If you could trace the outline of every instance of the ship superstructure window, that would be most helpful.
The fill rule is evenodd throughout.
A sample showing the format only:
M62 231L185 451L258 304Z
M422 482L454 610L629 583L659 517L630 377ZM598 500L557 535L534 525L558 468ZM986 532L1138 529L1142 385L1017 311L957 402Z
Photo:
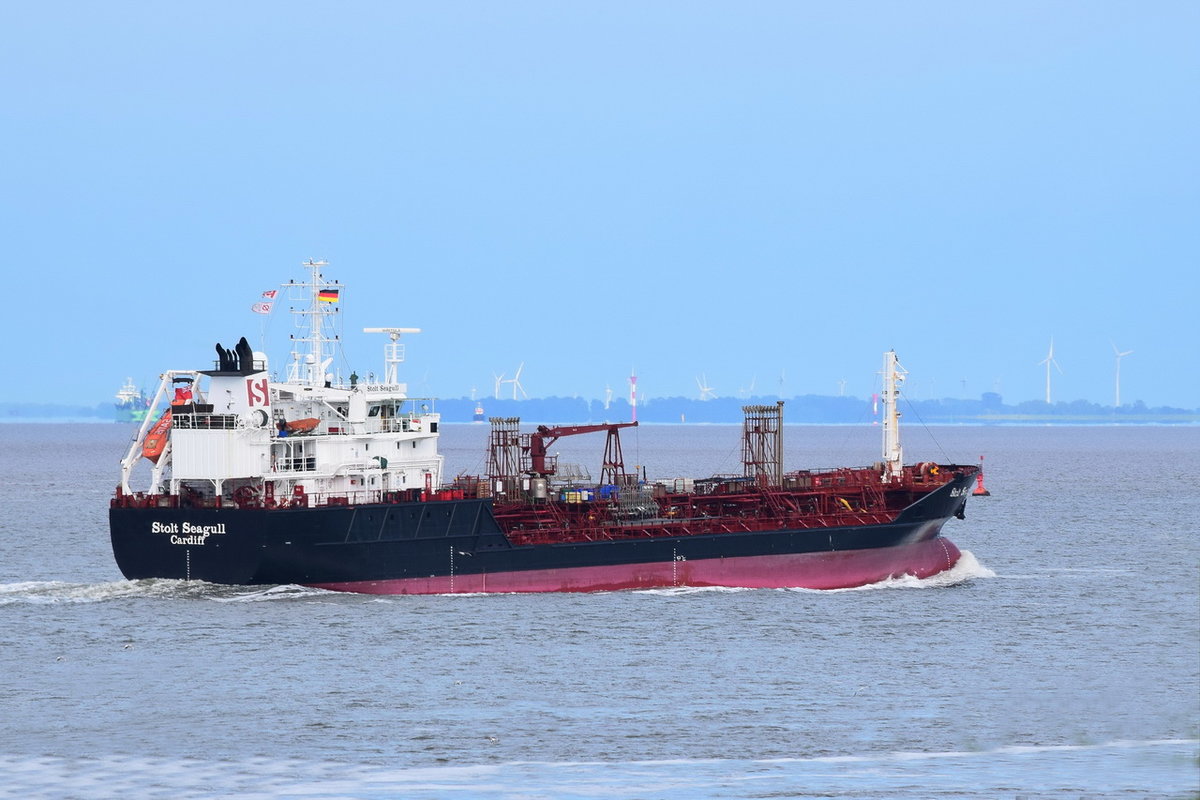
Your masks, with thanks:
M302 441L286 441L282 463L283 471L313 471L317 468L315 456L307 453L306 443Z

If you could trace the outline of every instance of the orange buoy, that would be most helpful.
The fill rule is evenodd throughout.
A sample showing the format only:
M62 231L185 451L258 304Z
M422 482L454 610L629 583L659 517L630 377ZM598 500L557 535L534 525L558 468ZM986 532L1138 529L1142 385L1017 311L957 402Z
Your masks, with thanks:
M171 410L169 407L150 430L143 443L143 456L156 464L166 448L169 437L169 431L171 427Z

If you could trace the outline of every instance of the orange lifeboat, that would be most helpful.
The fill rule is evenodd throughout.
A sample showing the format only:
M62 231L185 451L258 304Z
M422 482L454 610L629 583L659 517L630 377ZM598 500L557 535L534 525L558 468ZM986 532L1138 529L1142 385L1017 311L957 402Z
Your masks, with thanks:
M286 427L287 431L292 434L308 433L314 430L318 425L320 421L318 418L306 418L287 422Z
M143 444L143 456L155 463L159 460L167 444L171 425L171 409L168 408L147 434Z

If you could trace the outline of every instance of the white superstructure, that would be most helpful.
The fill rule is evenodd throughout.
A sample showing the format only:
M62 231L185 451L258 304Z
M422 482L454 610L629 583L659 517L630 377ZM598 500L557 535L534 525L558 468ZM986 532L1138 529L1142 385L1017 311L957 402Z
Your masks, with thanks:
M329 371L337 341L342 284L326 281L320 273L326 262L308 261L309 281L284 284L283 290L308 300L304 308L293 309L303 332L295 337L285 381L276 380L269 372L265 354L252 352L244 337L232 351L217 346L217 365L211 370L171 370L162 374L151 408L170 403L169 429L159 417L147 416L122 463L121 490L130 494L130 477L143 456L154 461L147 493L210 502L272 506L308 504L307 496L318 495L322 502L379 502L389 493L440 488L443 460L438 451L439 421L433 400L408 398L406 385L397 381L398 364L404 359L399 334L419 332L413 328L367 329L389 333L382 382L352 373L345 382Z

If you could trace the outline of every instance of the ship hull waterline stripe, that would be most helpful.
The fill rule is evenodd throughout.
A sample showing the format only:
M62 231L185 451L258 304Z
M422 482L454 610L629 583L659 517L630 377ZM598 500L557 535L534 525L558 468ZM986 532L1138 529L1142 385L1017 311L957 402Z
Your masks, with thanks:
M892 547L847 551L801 553L515 571L489 574L481 573L380 580L306 584L316 588L368 594L444 594L467 593L582 592L681 587L779 588L836 589L857 587L907 575L925 579L952 568L961 556L959 549L946 538L935 538Z

